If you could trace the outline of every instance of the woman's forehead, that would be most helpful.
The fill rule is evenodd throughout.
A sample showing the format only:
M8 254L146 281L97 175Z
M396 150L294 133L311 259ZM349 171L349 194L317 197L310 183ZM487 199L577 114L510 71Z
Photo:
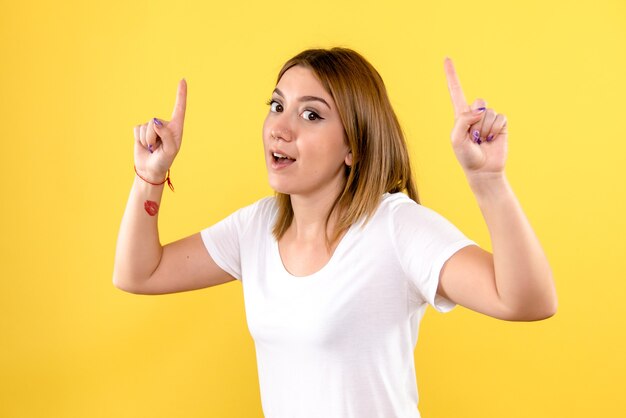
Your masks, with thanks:
M323 94L327 96L325 97L332 98L320 81L311 69L298 65L290 68L283 74L276 86L281 92L302 95L306 95L310 93L306 91L314 92L318 95Z

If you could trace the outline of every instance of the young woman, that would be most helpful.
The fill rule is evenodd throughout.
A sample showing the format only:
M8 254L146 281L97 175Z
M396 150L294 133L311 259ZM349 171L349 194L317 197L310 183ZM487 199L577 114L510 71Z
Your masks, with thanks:
M306 50L289 60L279 73L262 132L269 183L276 193L241 209L220 222L188 237L161 247L158 236L157 215L166 175L181 145L186 102L186 82L181 80L171 122L155 119L135 128L135 157L136 175L119 233L113 280L116 287L137 294L161 294L210 287L237 279L242 281L248 326L255 341L263 411L266 417L419 417L413 355L420 321L428 304L443 313L459 305L496 318L513 321L530 321L548 318L556 312L557 298L549 264L504 174L507 139L506 119L479 100L468 106L450 59L443 62L455 113L451 144L480 206L491 235L494 255L480 248L443 217L418 203L405 141L379 73L358 53L344 48Z

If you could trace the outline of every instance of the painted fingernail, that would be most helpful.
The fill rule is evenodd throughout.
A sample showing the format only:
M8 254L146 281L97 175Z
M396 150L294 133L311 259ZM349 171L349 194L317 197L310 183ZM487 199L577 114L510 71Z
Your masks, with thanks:
M152 144L149 144L148 149L150 153L153 153L152 146Z
M163 126L162 122L156 118L153 118L154 123L159 126Z
M479 131L475 130L472 134L474 142L479 142L480 140L480 135Z
M489 134L486 139L489 143L490 142L492 141L494 136L493 134Z
M480 107L476 109L479 111L483 111L487 109L484 107Z

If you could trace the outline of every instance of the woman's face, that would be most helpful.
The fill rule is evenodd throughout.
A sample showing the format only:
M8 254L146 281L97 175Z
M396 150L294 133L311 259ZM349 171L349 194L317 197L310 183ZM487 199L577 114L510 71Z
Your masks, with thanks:
M263 140L270 186L277 192L293 195L313 196L328 193L335 194L342 189L345 181L344 166L352 164L352 155L344 138L344 130L334 101L326 91L310 69L300 66L294 66L283 74L272 95L269 112L263 125Z

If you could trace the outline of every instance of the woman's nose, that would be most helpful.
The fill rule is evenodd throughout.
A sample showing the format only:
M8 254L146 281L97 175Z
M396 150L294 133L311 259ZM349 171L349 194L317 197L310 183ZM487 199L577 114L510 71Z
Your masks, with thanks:
M272 126L270 126L270 134L272 138L276 140L281 139L285 141L291 141L293 138L293 131L290 125L289 115L283 114L277 114L272 122Z
M291 131L290 130L283 127L275 126L270 130L270 134L273 139L277 140L281 139L285 141L291 141L292 137Z

